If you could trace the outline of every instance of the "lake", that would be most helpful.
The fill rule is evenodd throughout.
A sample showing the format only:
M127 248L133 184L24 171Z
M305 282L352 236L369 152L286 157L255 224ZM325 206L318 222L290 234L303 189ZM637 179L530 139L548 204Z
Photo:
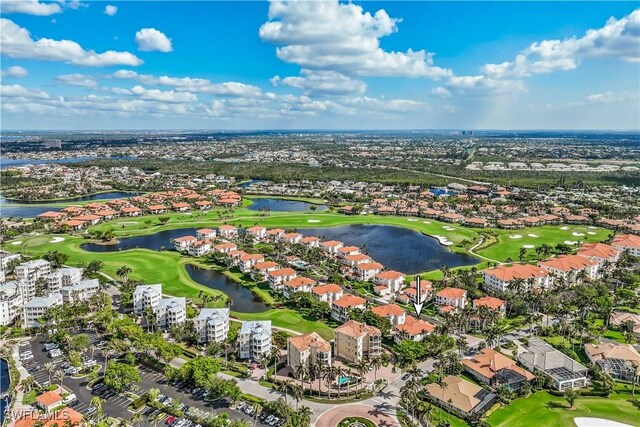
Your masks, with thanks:
M3 425L4 417L4 412L6 407L8 403L8 398L2 398L2 397L9 387L10 383L8 364L5 359L0 359L0 425Z
M414 274L439 268L443 265L450 267L473 265L479 262L476 258L451 252L447 247L440 245L436 239L415 231L402 227L382 225L374 225L355 224L343 226L326 228L302 228L297 231L306 236L317 236L325 240L338 240L350 245L358 246L376 261L381 263L388 269L392 269L408 274Z
M51 205L63 202L65 203L70 202L101 200L106 200L132 197L140 194L135 192L112 191L103 193L84 196L80 196L62 200L52 201L26 201L10 200L0 197L0 216L5 217L33 218L42 213L48 211L59 211L63 207Z
M71 157L56 159L29 159L21 158L13 159L0 157L0 168L5 168L28 165L36 165L53 163L56 164L61 164L76 163L85 161L89 161L97 159L124 160L135 160L137 157L125 156L116 156L112 157Z
M306 202L273 198L261 198L257 199L254 199L252 204L248 206L248 210L257 210L266 209L270 211L310 211L311 204ZM317 211L326 210L328 206L324 205L315 205Z
M348 245L354 245L360 247L375 260L381 263L388 269L393 269L408 274L412 274L437 269L444 265L451 267L473 265L479 262L476 258L466 255L451 252L447 247L440 245L437 240L421 233L406 228L394 226L353 224L339 227L321 228L302 228L297 231L306 236L322 236L323 240L339 240ZM81 245L82 249L93 252L111 252L139 248L158 251L164 246L167 250L172 248L171 240L180 237L188 235L196 236L196 228L185 228L161 231L156 233L140 236L120 238L117 244L111 245L102 245L94 243L86 243Z
M269 308L260 298L256 296L247 288L229 278L225 275L217 271L199 267L188 263L185 267L191 279L198 283L213 289L223 292L233 300L233 306L230 308L234 311L246 313L257 313L267 311Z

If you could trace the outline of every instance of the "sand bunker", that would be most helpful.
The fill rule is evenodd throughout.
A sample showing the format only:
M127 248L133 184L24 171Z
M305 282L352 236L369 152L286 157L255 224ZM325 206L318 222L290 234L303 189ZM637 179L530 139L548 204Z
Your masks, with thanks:
M528 236L534 238L538 238L539 236L535 234L528 234Z
M136 221L125 221L121 222L116 223L122 225L131 224L138 224L138 222Z
M598 233L589 231L588 233L587 231L587 234L591 235L595 235Z
M309 219L308 222L311 223L319 223L320 221L321 220Z
M449 226L443 226L443 230L444 229L448 231L452 231L455 230L453 227Z
M571 228L569 227L564 226L559 228L562 230L568 230Z
M408 221L412 222L416 222L418 220L416 219L409 218Z
M431 224L431 222L429 221L423 221L423 224Z
M17 245L15 246L22 244L22 241L15 241L10 244L15 245Z
M522 246L523 248L527 249L531 249L535 248L535 245L527 244L526 244Z
M515 239L521 239L522 237L521 235L517 234L515 235L508 236L510 237L508 238Z
M574 232L573 231L572 235L577 237L581 237L585 235L584 233Z
M444 236L434 235L433 237L437 239L441 245L448 246L454 245L453 244L453 242L452 242L445 237Z
M51 243L57 243L61 242L65 240L65 238L61 237L54 237L48 242Z
M592 229L596 229L598 228L594 226L590 226L587 228Z
M600 418L582 417L578 417L573 419L577 427L632 427L631 425L618 422Z
M564 244L572 246L577 244L579 242L574 241L566 240L565 239Z

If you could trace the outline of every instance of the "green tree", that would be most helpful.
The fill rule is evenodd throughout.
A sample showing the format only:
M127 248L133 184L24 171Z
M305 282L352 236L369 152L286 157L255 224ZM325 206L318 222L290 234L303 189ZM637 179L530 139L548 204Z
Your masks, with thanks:
M125 363L120 363L113 361L108 362L104 377L104 383L115 391L120 393L133 383L140 381L140 376L136 367Z

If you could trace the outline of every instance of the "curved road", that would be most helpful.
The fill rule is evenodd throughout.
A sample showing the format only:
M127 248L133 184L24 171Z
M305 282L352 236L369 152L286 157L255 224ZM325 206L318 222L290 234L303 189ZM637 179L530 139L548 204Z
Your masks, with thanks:
M339 425L340 421L347 417L354 416L368 419L374 423L379 427L395 427L399 426L398 422L385 411L375 407L367 406L360 404L350 404L348 405L341 405L323 413L318 419L315 424L316 427L334 427Z

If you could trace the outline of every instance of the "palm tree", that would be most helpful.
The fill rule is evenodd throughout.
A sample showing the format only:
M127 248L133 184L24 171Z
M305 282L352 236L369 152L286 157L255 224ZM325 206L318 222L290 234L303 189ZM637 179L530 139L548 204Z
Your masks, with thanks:
M368 371L370 363L363 359L356 364L356 369L362 381L364 381L365 376ZM358 383L361 383L361 381L357 381L356 384L356 395L357 393Z
M48 362L44 364L45 370L47 371L48 375L49 384L51 384L51 378L53 370L55 366L53 363L54 362Z
M330 365L325 369L324 376L325 382L327 383L328 395L329 398L331 398L331 387L336 379L337 375L337 370L334 366Z
M312 410L308 407L306 406L302 406L298 411L299 420L301 424L305 426L310 424L312 414Z
M141 413L140 412L136 412L132 417L131 419L132 423L136 424L139 426L140 426L143 419L143 417Z
M63 385L63 381L65 376L64 372L61 370L56 370L53 375L54 379L59 381L59 386L62 390Z
M308 375L308 371L305 365L301 363L295 367L295 368L293 373L295 378L297 378L300 382L300 386L303 387L304 381L307 377Z
M303 399L304 395L304 390L302 386L293 384L291 387L293 396L296 401L296 411L298 410L298 406L300 401Z
M90 406L95 407L97 411L97 412L101 417L102 413L102 400L99 396L95 396L91 399L90 404Z
M285 402L287 402L289 385L290 385L290 381L289 380L285 380L279 383L278 382L277 390L285 394L284 395Z
M116 273L126 284L128 281L128 275L132 272L131 268L125 265L122 265L116 272Z
M380 367L382 367L382 361L379 357L375 357L370 361L370 365L373 367L374 371L374 384L377 380L377 372Z

